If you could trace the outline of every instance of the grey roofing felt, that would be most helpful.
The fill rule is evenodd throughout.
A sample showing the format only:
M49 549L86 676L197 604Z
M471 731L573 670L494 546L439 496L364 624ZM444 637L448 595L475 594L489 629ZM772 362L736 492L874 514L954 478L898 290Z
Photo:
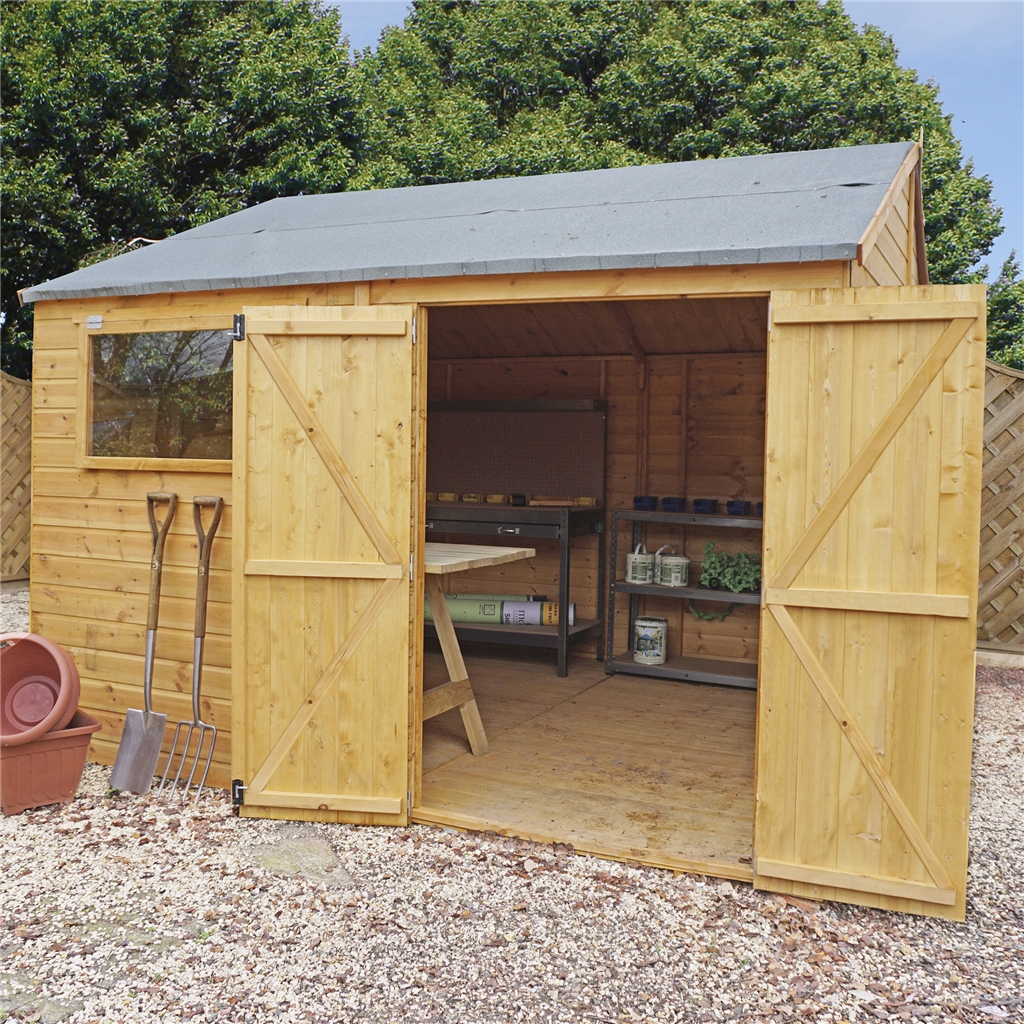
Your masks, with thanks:
M856 258L858 243L912 145L899 143L402 188L279 198L23 291L22 301L381 279L677 266L800 262Z

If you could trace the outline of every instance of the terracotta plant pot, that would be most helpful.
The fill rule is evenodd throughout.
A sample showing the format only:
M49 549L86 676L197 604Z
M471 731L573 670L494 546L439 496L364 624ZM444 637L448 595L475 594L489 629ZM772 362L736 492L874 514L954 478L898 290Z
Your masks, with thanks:
M101 722L81 711L75 711L66 728L52 731L29 743L0 747L0 806L6 816L18 813L28 808L57 803L68 804L73 800L81 779L92 734L101 728Z
M0 747L21 745L32 742L50 731L64 728L77 710L80 693L79 674L71 656L58 645L36 634L24 633L10 633L0 636L0 700Z

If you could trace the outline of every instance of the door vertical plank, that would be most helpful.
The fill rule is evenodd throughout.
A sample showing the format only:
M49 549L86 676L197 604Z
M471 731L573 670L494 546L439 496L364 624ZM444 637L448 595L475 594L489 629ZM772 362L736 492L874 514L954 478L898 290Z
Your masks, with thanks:
M414 499L411 490L413 385L411 339L395 339L389 346L376 346L376 382L377 422L374 457L377 472L374 491L377 512L388 533L400 544L409 532L409 513ZM407 756L409 699L408 690L395 687L379 694L373 720L381 735L374 740L375 771L387 793L409 788ZM409 586L404 581L396 590L379 620L381 627L375 634L377 664L406 665L410 656L408 622ZM381 307L378 314L382 319L392 319L391 307Z
M779 508L779 515L765 515L763 538L763 579L771 579L806 524L805 491L808 425L807 383L810 371L810 329L805 325L786 329L785 352L779 350L783 340L774 325L770 331L766 415L773 432L766 438L765 509ZM756 825L759 845L768 842L781 859L792 860L795 855L795 836L791 826L797 807L797 780L782 758L772 756L771 751L787 750L798 756L799 663L770 612L762 607L760 634L760 664L772 666L772 672L759 679L758 695L757 778ZM793 886L784 882L781 888L788 892Z
M849 509L850 539L847 557L847 582L852 589L869 590L886 587L893 546L893 506L894 454L891 447L882 454L851 501ZM890 642L888 616L848 611L845 624L846 650L843 695L856 710L876 750L885 748L885 705L876 696L878 681L888 679ZM851 747L843 744L840 799L845 813L837 851L839 862L865 874L879 874L884 802ZM899 356L894 345L868 344L852 325L848 341L854 353L851 381L856 394L851 419L851 449L859 452L897 397Z
M975 691L958 685L958 681L973 672L972 640L976 637L978 545L966 545L963 539L975 536L980 529L980 507L973 497L981 488L985 336L985 305L979 300L980 316L944 382L944 392L957 395L955 403L943 403L942 414L957 416L963 426L960 435L962 446L961 479L956 493L941 493L938 500L937 559L937 588L941 593L965 590L971 595L971 614L967 620L937 624L932 671L935 680L931 712L935 747L942 754L934 760L928 788L930 828L950 837L951 875L966 874L968 847L968 821L960 809L970 801L970 778L958 769L962 761L970 758ZM958 298L980 298L980 286L957 286ZM959 657L940 659L939 650L955 650Z

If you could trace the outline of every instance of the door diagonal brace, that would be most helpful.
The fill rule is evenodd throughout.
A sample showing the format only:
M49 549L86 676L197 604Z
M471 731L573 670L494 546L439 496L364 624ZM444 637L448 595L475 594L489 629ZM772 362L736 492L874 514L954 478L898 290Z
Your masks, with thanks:
M788 608L768 603L768 607L837 723L849 741L862 765L938 887L943 890L955 892L955 885L921 830L860 725L789 613Z
M387 564L401 564L399 553L386 533L334 445L309 407L307 402L284 363L264 334L249 334L249 338L283 396L359 521ZM339 324L339 335L343 324Z
M862 483L963 338L976 322L974 318L953 319L913 375L901 394L873 431L862 449L853 461L769 583L772 588L789 588L810 557L823 540Z
M340 647L315 684L249 784L250 798L264 791L277 768L317 710L320 704L340 676L341 670L401 582L396 579L387 579L381 586L360 616L351 632Z

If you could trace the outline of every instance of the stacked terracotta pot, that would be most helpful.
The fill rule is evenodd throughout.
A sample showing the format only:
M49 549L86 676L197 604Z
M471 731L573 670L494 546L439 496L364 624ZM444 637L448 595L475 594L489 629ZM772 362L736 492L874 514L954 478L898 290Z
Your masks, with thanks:
M62 647L36 634L11 633L0 635L0 805L5 814L15 814L27 808L56 803L71 803L81 779L91 735L101 728L99 721L79 710L80 678L72 657Z

